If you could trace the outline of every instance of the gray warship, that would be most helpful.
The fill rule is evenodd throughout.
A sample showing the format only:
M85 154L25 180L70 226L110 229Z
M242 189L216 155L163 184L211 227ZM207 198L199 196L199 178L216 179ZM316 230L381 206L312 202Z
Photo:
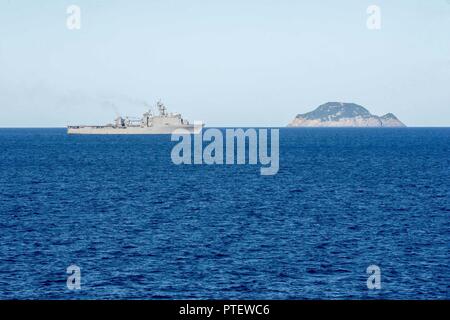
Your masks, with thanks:
M151 109L143 114L142 119L133 119L119 117L115 119L114 124L109 124L102 126L90 126L86 125L72 126L67 126L67 133L70 134L170 134L179 129L184 129L184 132L189 133L198 133L203 126L203 124L191 124L186 120L182 118L181 114L177 113L168 113L165 105L160 101L158 101L156 106L159 113L158 115L154 115Z

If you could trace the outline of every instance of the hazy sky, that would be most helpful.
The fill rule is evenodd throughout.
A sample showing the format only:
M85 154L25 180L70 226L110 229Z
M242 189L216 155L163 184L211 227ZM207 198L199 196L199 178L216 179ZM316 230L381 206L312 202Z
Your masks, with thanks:
M51 1L0 0L0 126L64 126L68 124L102 124L111 121L118 113L139 117L145 110L144 101L153 104L161 97L171 111L181 112L188 120L203 120L210 126L284 126L297 114L307 112L328 101L354 102L363 105L375 114L394 113L409 126L450 126L450 0L378 0L304 1L273 0L179 1L161 0L133 1L93 0ZM68 30L66 9L71 3L81 7L81 30ZM381 10L381 30L369 30L366 25L368 5L377 4Z

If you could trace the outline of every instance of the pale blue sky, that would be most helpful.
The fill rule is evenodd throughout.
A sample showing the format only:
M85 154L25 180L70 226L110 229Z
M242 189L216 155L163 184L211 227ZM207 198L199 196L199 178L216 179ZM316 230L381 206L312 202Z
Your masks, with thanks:
M68 124L102 124L111 121L117 113L139 116L144 112L143 100L153 103L160 98L167 104L170 110L180 112L189 120L203 120L210 126L284 126L298 113L304 113L327 101L355 102L366 107L374 114L394 113L409 126L450 126L450 0L382 0L303 1L273 0L181 1L159 0L135 1L92 0L50 1L0 0L0 126L64 126ZM81 7L81 30L71 31L66 28L66 9L71 3ZM366 9L371 3L381 7L381 31L368 30Z

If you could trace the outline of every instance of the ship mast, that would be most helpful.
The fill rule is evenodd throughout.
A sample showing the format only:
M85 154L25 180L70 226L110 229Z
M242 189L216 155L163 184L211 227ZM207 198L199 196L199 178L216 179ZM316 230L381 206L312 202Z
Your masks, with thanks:
M161 117L162 115L163 117L167 116L167 110L164 104L160 101L158 101L157 104L158 109Z

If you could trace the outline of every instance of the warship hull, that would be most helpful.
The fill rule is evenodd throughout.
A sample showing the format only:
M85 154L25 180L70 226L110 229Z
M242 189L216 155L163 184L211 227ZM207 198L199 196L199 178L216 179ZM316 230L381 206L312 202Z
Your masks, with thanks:
M187 120L183 119L179 113L168 113L166 107L159 100L157 107L159 111L159 115L153 115L152 111L145 112L140 119L133 119L118 117L114 120L114 124L100 125L87 125L67 126L67 133L71 135L144 135L171 134L175 133L182 134L192 134L199 133L204 124L198 123L190 124Z
M178 126L144 127L123 127L81 126L69 126L67 129L67 133L71 135L141 135L162 134L183 133L182 131L191 134L198 133L202 126L196 125L186 125L184 126Z

